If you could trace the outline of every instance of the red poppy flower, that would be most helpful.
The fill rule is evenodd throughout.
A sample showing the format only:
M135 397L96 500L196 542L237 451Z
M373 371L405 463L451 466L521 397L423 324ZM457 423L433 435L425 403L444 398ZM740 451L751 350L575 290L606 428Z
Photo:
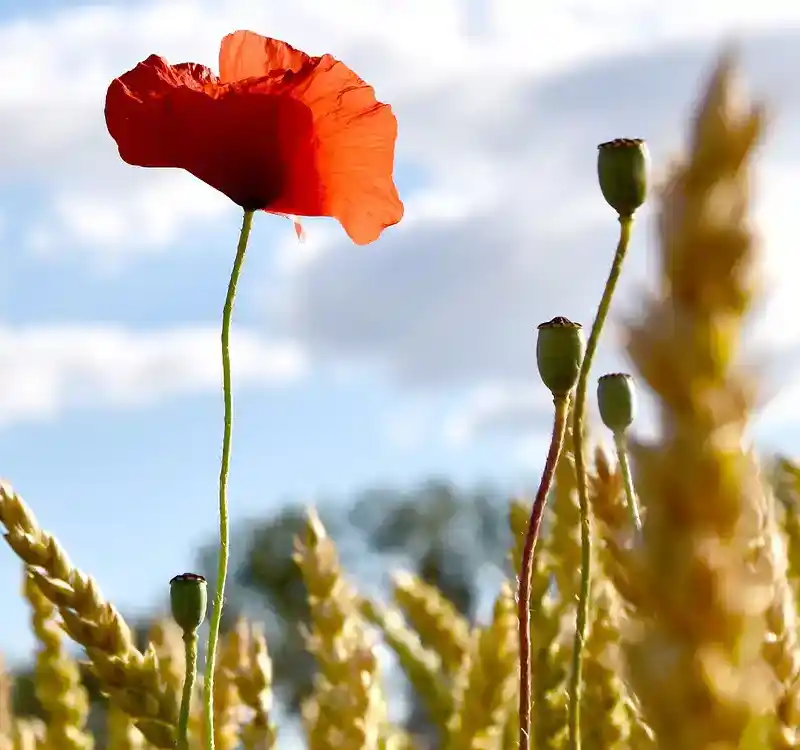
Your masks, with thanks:
M374 90L344 64L327 55L313 58L283 42L244 30L226 36L221 43L219 78L203 65L187 63L172 66L155 54L112 82L108 89L105 108L106 123L124 162L141 167L180 167L220 191L244 209L300 216L326 216L336 218L354 242L364 245L378 238L383 229L400 221L404 211L392 178L397 124L390 107L375 100Z

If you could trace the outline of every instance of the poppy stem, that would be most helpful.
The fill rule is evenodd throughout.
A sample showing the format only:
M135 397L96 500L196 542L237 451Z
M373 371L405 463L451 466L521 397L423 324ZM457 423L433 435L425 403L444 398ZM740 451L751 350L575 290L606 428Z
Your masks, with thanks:
M569 396L555 396L554 401L554 420L550 445L537 492L532 509L523 549L517 595L519 631L520 664L519 727L519 750L528 750L531 746L530 738L531 726L531 658L530 617L532 574L535 548L547 499L554 477L560 454L563 446L569 411Z
M189 750L188 728L191 703L195 683L198 652L198 640L196 631L186 631L183 636L185 647L185 674L178 728L178 750Z
M584 423L588 380L592 363L620 275L630 240L633 219L632 215L619 215L620 234L617 248L591 331L582 363L576 390L573 418L573 432L575 464L579 501L581 538L581 576L568 698L569 702L568 721L570 750L581 750L580 707L582 688L583 649L587 630L591 588L591 521L589 511L584 436Z
M222 453L219 481L219 516L220 538L217 579L211 619L206 657L204 689L204 720L207 750L214 750L214 674L229 557L229 530L227 488L231 450L232 420L232 398L230 352L229 348L231 324L237 285L244 259L252 224L254 212L245 210L235 258L230 277L222 318L221 345L224 403L224 423Z
M633 482L625 436L625 432L619 431L614 434L614 441L617 452L619 467L622 475L629 516L631 524L636 534L640 533L642 529L642 525L638 502Z

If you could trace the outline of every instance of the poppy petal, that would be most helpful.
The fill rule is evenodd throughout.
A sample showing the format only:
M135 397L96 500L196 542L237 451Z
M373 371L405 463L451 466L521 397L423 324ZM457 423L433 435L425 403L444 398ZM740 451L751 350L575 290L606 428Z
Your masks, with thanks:
M105 107L105 116L108 129L118 146L121 158L129 164L146 167L175 167L174 139L175 129L179 124L173 110L175 92L182 90L202 92L207 85L213 85L215 78L209 69L204 66L190 63L172 66L159 56L152 55L132 70L111 82L107 92Z
M130 164L147 167L181 167L223 193L243 208L255 210L269 207L281 194L288 176L286 159L311 139L311 113L303 104L285 96L272 95L269 86L243 88L236 84L222 86L212 76L199 73L200 67L170 66L160 58L152 57L111 83L106 100L106 119L109 132L117 142L122 158Z
M219 58L220 80L224 82L233 82L255 77L265 77L290 71L296 73L308 64L314 62L313 58L282 41L261 36L252 31L242 30L226 35L221 42Z
M397 122L389 106L376 101L373 89L342 63L330 56L310 57L284 43L249 32L237 32L223 39L221 65L229 82L220 81L204 66L189 64L171 66L155 54L110 84L104 107L108 129L126 163L146 167L182 167L244 208L294 216L329 216L337 219L354 242L366 245L379 237L383 229L400 221L404 211L392 178Z
M301 243L305 242L306 237L304 229L301 222L300 222L299 218L290 216L289 218L292 220L295 231L297 238Z
M397 133L397 122L390 106L376 101L373 89L345 65L326 54L314 68L284 84L294 97L312 112L314 136L314 164L318 182L291 180L281 197L270 210L299 215L322 215L336 217L355 244L368 244L379 237L383 229L399 222L403 215L403 206L393 181L394 152Z

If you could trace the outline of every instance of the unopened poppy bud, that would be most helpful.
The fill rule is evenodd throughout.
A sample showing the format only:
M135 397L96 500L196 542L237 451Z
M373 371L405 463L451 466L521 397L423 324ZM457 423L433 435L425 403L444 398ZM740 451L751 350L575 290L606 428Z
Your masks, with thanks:
M641 139L620 138L598 145L598 175L602 194L611 207L615 209L621 218L629 218L643 204L646 198L648 183L649 157L646 143Z
M195 633L205 619L207 608L207 583L205 578L199 575L191 573L185 573L174 577L170 582L170 596L172 617L185 633Z
M636 398L634 381L631 375L624 373L614 373L604 375L598 379L597 395L600 414L604 425L615 434L623 434L634 421L636 408Z
M557 317L538 326L537 353L537 362L540 377L556 399L567 396L577 384L584 352L584 339L581 325L570 321L563 317Z

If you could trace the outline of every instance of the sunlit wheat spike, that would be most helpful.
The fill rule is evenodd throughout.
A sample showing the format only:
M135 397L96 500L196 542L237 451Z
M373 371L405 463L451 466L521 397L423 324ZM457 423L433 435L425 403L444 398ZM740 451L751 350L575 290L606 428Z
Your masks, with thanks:
M28 567L28 576L45 597L57 607L62 626L69 636L84 648L103 691L135 720L137 726L151 743L161 748L173 748L178 714L177 696L163 684L154 653L149 650L143 654L135 648L129 627L114 607L103 598L96 583L87 575L72 565L55 538L41 530L34 516L18 495L5 483L0 488L0 522L6 529L6 542Z
M624 678L624 671L619 650L619 636L624 616L619 595L607 578L598 575L593 581L593 623L586 645L584 668L586 677L583 713L581 726L583 745L588 748L605 748L626 747L630 741L632 713L629 709L631 699Z
M602 572L613 584L625 605L632 610L636 610L640 603L639 578L636 569L637 559L632 551L634 540L634 532L623 491L623 481L618 466L612 467L606 454L602 449L598 448L595 453L594 470L589 478L589 499L595 517L598 537L597 550Z
M495 602L492 620L487 626L476 631L473 635L471 647L458 680L458 700L455 711L448 726L445 747L454 750L461 748L478 748L486 746L497 746L502 737L509 716L513 711L518 685L518 652L516 604L513 591L509 584L504 584Z
M555 581L554 595L558 597L562 609L573 609L578 595L581 564L580 517L572 426L570 422L565 434L564 445L556 469L555 482L547 510L548 530L540 545L548 551L545 562ZM556 559L559 564L552 564Z
M776 517L777 504L770 485L763 478L764 502L760 537L751 550L752 565L772 581L772 596L766 611L767 634L762 647L763 658L771 670L779 686L779 696L774 724L772 728L771 747L775 750L786 750L797 747L800 742L800 646L798 642L798 603L788 578L788 565L786 544ZM755 472L759 471L757 458L751 451L750 458Z
M270 750L276 745L277 733L272 715L273 707L273 680L272 663L268 650L266 637L262 629L241 621L231 633L232 639L231 646L238 654L238 662L236 670L236 684L241 701L250 711L250 718L241 725L240 733L242 744L246 750Z
M66 750L91 750L94 739L85 731L89 710L89 697L82 683L78 665L67 653L63 643L64 635L58 623L56 607L37 586L27 566L23 570L23 595L30 605L32 630L39 644L36 660L35 675L36 696L47 715L45 742L47 748L62 748Z
M381 633L386 644L393 650L404 673L427 710L430 720L442 730L452 716L453 700L449 677L443 672L440 659L437 654L423 646L417 633L405 623L401 614L397 611L362 597L360 601L360 610L367 621L375 625Z
M177 694L182 690L185 671L185 647L180 626L170 618L161 618L152 623L148 632L148 643L156 657L160 676L166 686Z
M315 656L319 670L315 683L313 696L304 713L309 750L322 750L334 744L344 750L377 750L386 720L385 702L379 680L378 665L373 643L358 615L356 595L342 575L336 548L316 514L312 511L307 518L305 532L296 542L295 558L308 591L311 620L308 647Z
M661 273L660 292L649 299L643 321L629 326L628 354L657 401L660 426L658 441L634 449L637 487L646 510L642 544L636 546L640 628L631 632L626 651L633 685L662 750L714 750L738 747L754 722L775 710L777 695L761 650L766 634L765 615L772 596L771 578L752 566L747 558L761 534L763 488L744 449L746 428L757 388L739 358L746 314L755 302L760 286L759 252L749 220L751 163L763 128L764 112L736 95L734 56L725 54L712 76L693 119L688 157L675 165L661 193L658 232Z
M38 719L22 718L17 718L14 723L11 735L11 745L14 750L39 750L43 746L45 734L45 727L43 722Z
M419 637L423 646L437 654L446 673L453 674L460 669L464 658L470 647L470 627L468 622L436 587L425 582L413 574L403 571L393 574L395 602Z

